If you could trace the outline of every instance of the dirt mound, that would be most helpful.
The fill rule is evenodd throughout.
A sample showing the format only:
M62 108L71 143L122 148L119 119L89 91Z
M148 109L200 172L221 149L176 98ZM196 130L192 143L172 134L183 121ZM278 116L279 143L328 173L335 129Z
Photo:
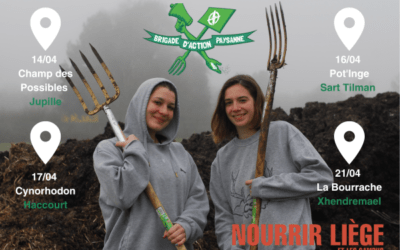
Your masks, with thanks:
M109 124L105 129L104 134L96 136L93 140L86 140L82 141L70 140L59 146L55 154L46 165L39 159L32 146L24 143L13 144L9 152L3 152L0 170L0 249L102 249L105 232L104 221L98 203L100 185L94 172L92 156L96 145L102 140L112 137L113 133ZM17 186L26 189L58 189L62 187L66 189L75 189L75 195L25 195L16 195ZM60 203L67 202L68 209L59 210L51 209L29 209L23 207L28 201L35 203L47 202ZM34 173L56 173L57 180L41 181L33 180ZM124 124L120 124L123 129Z
M357 224L384 224L384 236L379 237L386 249L398 249L399 243L398 215L399 197L399 93L385 93L369 99L359 95L345 101L327 104L315 102L307 103L305 107L292 109L289 115L279 108L274 110L273 120L284 120L296 126L311 142L331 168L335 175L335 170L351 169L360 170L361 177L335 177L334 182L341 184L369 184L382 185L382 192L326 192L322 196L329 198L381 198L383 204L379 206L320 206L317 198L311 199L313 223L322 225L322 245L316 249L338 249L330 246L330 224L352 224L351 219ZM91 140L78 141L70 140L59 146L51 161L44 165L30 145L19 143L12 146L9 152L0 152L0 249L102 249L105 232L104 223L98 203L99 191L99 184L93 169L92 154L97 144L102 140L114 136L109 124L104 133ZM351 164L347 164L336 148L333 135L337 126L344 121L355 121L363 127L366 136L364 144L359 154ZM210 132L198 133L181 142L193 157L208 191L210 176L210 167L218 149L225 144L214 145ZM214 232L214 207L210 199L211 209L203 238L195 244L195 249L218 249ZM76 195L16 195L17 186L26 189L60 189L76 189ZM57 210L33 209L24 208L24 201L33 203L48 202L60 203L67 202L68 209ZM57 181L33 181L33 173L56 173ZM337 232L337 241L341 240L341 232Z

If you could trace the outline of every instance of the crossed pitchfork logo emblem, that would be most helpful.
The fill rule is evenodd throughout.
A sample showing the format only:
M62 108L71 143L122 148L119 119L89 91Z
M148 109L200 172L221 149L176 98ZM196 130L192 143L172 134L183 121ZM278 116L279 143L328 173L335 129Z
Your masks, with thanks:
M255 31L240 34L224 35L212 35L212 39L200 40L209 28L220 33L234 13L235 9L217 8L209 8L204 15L197 21L205 26L198 36L196 37L188 31L187 27L191 25L193 21L192 17L187 12L183 4L179 3L170 5L171 9L168 15L178 18L174 28L180 33L183 33L188 40L180 38L182 36L165 36L146 31L151 37L145 39L152 42L166 45L179 46L187 51L182 56L178 56L168 71L170 73L168 74L179 75L186 69L186 59L192 51L196 51L205 61L207 67L212 70L220 74L222 71L217 67L222 65L218 60L211 58L207 55L206 50L212 49L216 46L241 44L242 43L252 42L252 40L247 37Z

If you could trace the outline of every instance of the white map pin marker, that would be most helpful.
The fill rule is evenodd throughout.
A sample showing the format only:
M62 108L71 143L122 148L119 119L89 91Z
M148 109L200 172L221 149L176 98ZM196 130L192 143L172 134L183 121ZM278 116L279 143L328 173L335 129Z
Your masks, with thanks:
M41 159L45 164L49 161L54 154L59 145L61 138L61 133L58 127L54 123L47 121L43 121L36 124L32 129L30 135L31 142L36 152ZM41 134L46 131L49 132L51 136L50 140L46 142L40 138Z
M350 51L356 43L360 37L363 31L365 25L365 21L364 17L360 11L354 8L345 8L341 10L337 13L335 17L334 22L335 29L339 37L349 51ZM348 29L343 22L348 18L352 18L354 21L354 26Z
M338 149L346 161L350 164L355 158L359 152L364 142L365 138L364 130L357 122L348 121L340 124L336 129L334 135L335 142ZM353 132L355 137L354 140L349 142L345 140L344 136L347 131Z
M60 29L61 25L61 20L59 14L55 10L48 8L42 8L37 10L32 14L30 22L31 28L34 35L38 41L45 51L48 49L56 37ZM41 22L42 18L48 18L51 22L50 26L46 28L42 27Z

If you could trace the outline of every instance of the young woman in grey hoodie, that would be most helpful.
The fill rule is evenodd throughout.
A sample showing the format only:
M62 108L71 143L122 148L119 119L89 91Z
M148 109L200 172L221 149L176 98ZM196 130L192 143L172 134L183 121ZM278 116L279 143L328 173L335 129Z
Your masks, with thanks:
M209 210L209 204L205 188L193 159L180 143L173 142L178 130L179 120L179 106L176 88L172 83L165 79L155 78L146 81L139 87L131 101L127 110L124 133L128 138L126 142L117 142L116 138L105 140L99 143L94 153L94 168L100 183L100 195L99 202L105 222L106 232L104 243L104 249L176 249L175 244L181 245L184 243L187 249L193 249L192 243L202 236ZM155 191L174 225L169 232L165 232L163 225L144 191L150 180Z
M305 245L302 238L299 243L289 244L289 225L299 225L302 230L304 225L312 224L309 198L318 195L323 192L317 191L317 184L330 186L333 180L331 170L312 145L301 132L287 122L279 121L270 123L266 153L266 164L264 176L254 179L262 114L264 103L264 95L255 80L249 76L239 75L229 79L222 88L212 120L213 139L217 144L224 139L234 137L230 142L219 150L211 168L210 193L215 206L215 230L220 250L249 249L247 238L248 230L245 236L246 245L240 245L236 238L232 239L232 225L237 224L241 230L243 224L247 227L252 221L252 212L253 198L262 198L258 249L316 249L307 239ZM284 225L286 238L276 241L274 232L269 231L269 225ZM266 230L262 236L261 231L263 223Z

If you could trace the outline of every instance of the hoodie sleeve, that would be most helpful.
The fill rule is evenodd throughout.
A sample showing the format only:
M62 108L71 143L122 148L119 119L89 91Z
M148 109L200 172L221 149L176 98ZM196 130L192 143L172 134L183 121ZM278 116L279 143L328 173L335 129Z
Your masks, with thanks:
M297 173L287 173L276 175L269 177L262 176L253 180L252 185L252 196L258 198L278 201L292 199L307 198L316 196L323 192L317 190L317 183L321 188L324 184L330 187L333 181L333 175L331 170L313 146L303 134L294 127L288 124L289 135L291 135L290 139L283 150L288 150L287 154L291 157L293 163L300 171ZM278 162L276 164L276 168L280 167Z
M146 188L150 178L150 174L145 150L141 142L136 140L125 146L123 154L122 155L123 159L121 159L121 155L117 152L118 148L114 148L110 149L109 147L114 146L110 141L102 141L97 147L93 155L95 171L99 180L101 189L106 196L105 201L108 205L116 207L123 210L129 209L134 203L138 197L144 190Z
M218 154L217 157L212 164L211 168L210 189L210 195L215 207L215 232L217 239L218 245L221 250L233 250L244 249L244 246L240 247L237 243L235 247L232 244L232 225L235 224L232 210L228 200L225 194L224 188L222 184L223 181L220 175L219 169L220 167L218 161Z
M203 236L203 232L205 227L207 223L207 217L209 210L209 203L205 187L203 182L198 172L197 167L193 160L191 156L187 153L190 162L191 174L190 178L188 182L190 186L188 198L185 204L184 210L175 222L181 225L185 230L186 238L186 242L191 244Z

